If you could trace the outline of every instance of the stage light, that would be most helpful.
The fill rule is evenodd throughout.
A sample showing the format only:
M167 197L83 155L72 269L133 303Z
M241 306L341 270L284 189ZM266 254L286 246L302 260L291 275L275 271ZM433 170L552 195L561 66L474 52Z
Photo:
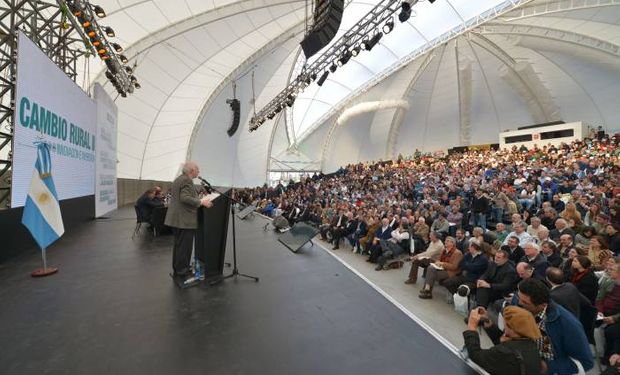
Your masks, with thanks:
M404 0L401 5L401 12L400 12L398 17L400 22L405 22L410 18L411 14L411 4L408 0Z
M356 45L351 51L351 55L354 57L358 56L360 52L361 48L360 45Z
M317 77L317 74L316 73L312 73L310 76L311 81L315 81Z
M135 88L138 89L142 88L141 87L141 86L137 81L133 83Z
M114 75L109 71L106 70L105 75L108 80L112 80L114 79Z
M394 28L394 24L393 20L389 19L384 25L383 28L383 32L386 34L390 33L393 29Z
M101 55L102 55L106 54L107 50L106 49L102 47L103 48L98 49L98 54Z
M108 26L104 28L104 30L107 36L111 37L115 37L115 34L114 29Z
M338 61L338 65L341 66L345 65L350 59L352 55L351 51L349 51L348 49L344 51L341 57Z
M85 28L87 28L91 26L91 22L87 20L83 22L82 25Z
M379 42L383 35L381 32L378 32L374 35L368 40L364 42L363 41L364 47L364 49L368 51L371 51L374 46Z
M85 31L88 37L90 38L94 38L98 35L97 34L95 30L91 25L90 27L86 28L85 27Z
M95 5L94 8L94 12L99 18L103 18L106 17L106 14L102 7L98 5Z
M118 56L121 62L125 64L128 63L128 60L126 56L121 54L121 55Z
M305 85L309 85L311 82L312 81L310 76L308 76L310 75L306 76L304 82L307 84Z
M322 86L325 81L327 78L329 74L328 70L324 71L320 78L318 79L317 84L318 86Z
M111 43L111 45L115 50L117 52L122 52L123 50L123 49L119 44L115 43Z
M137 82L137 78L135 76L131 75L130 74L129 78L132 83L133 83Z
M435 0L429 0L429 1L431 4L435 2Z
M105 61L110 59L109 55L105 54L107 55L104 55L100 56L101 59Z
M332 64L329 69L333 74L337 69L337 67L335 63L332 63Z

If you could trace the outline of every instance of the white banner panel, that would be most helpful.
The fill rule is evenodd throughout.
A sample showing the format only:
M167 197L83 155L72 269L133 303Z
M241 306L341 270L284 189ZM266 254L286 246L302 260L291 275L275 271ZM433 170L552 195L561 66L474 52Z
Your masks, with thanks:
M12 187L11 207L20 207L24 205L38 151L33 143L43 141L50 144L53 180L60 200L90 195L94 194L96 118L96 107L94 102L30 40L20 31L18 38L18 53L13 154Z
M94 96L97 107L97 147L95 151L96 155L95 196L95 209L96 217L100 217L117 208L117 115L118 111L116 105L100 84L96 83L94 87Z

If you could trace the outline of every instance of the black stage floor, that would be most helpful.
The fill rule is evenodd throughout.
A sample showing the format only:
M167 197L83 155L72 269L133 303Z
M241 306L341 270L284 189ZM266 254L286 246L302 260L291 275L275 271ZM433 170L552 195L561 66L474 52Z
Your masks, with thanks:
M134 225L133 210L121 209L110 218L95 221L76 234L64 237L48 255L49 263L60 267L59 274L43 279L31 279L28 273L41 264L39 254L28 254L0 265L0 374L276 374L468 374L474 372L465 363L357 276L317 246L307 247L295 255L277 241L276 233L263 231L264 219L256 217L250 221L236 221L240 271L260 276L260 283L245 279L229 280L218 286L203 285L185 290L179 290L168 275L171 265L171 236L153 238L146 232L132 242L131 235Z

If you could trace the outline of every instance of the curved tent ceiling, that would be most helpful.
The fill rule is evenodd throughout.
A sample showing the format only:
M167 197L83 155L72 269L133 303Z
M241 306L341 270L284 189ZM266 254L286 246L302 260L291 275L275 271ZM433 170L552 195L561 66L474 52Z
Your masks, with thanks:
M620 93L618 68L620 52L620 1L563 0L559 1L535 0L479 26L484 17L478 16L496 7L509 6L519 1L471 0L439 0L432 4L420 2L413 8L418 13L405 24L398 23L373 51L362 53L332 75L320 90L313 83L297 100L291 117L281 116L263 125L258 132L239 136L239 132L246 132L254 97L246 93L242 106L242 123L236 136L227 141L236 143L231 149L248 171L258 168L263 171L235 181L239 186L263 183L270 154L283 152L264 144L283 137L272 134L276 120L289 126L289 143L302 143L313 134L322 134L324 146L340 133L320 130L333 125L334 116L371 88L376 100L405 98L412 104L406 114L393 110L393 115L367 116L372 134L388 133L374 151L363 155L389 156L397 151L411 148L413 140L428 140L426 147L443 145L439 132L459 135L443 138L452 145L472 143L497 137L497 130L537 122L541 119L588 120L607 126L620 123L614 100ZM201 0L168 1L164 0L118 1L98 1L109 15L101 23L113 27L128 57L137 64L136 74L143 88L127 98L119 99L119 177L171 180L186 157L195 155L203 140L200 129L212 126L209 115L218 111L230 117L230 109L215 98L230 94L231 81L241 80L262 64L281 64L273 67L260 67L261 72L272 72L273 78L261 77L260 87L242 86L243 91L255 89L256 107L265 104L282 88L298 62L298 49L290 50L302 37L306 1L264 0L205 1ZM345 10L341 33L378 2L352 0ZM422 48L446 31L462 30L467 25L475 28L428 52ZM101 66L90 66L89 80L105 82ZM386 76L400 74L407 84L387 85L380 83ZM222 157L214 151L199 153L203 163ZM310 160L322 160L322 149L314 146L307 156ZM268 58L278 48L286 49L280 55L288 58ZM107 83L106 88L114 97L113 88ZM409 74L403 75L407 63Z

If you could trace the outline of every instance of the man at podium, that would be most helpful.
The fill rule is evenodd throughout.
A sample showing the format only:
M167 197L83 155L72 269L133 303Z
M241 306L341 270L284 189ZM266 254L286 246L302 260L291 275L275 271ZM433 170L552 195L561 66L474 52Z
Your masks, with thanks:
M173 256L173 276L177 277L186 278L191 277L190 263L191 259L192 247L198 223L197 216L197 211L200 206L209 208L213 205L209 198L200 198L193 184L193 179L199 176L199 168L195 162L189 161L184 164L182 168L182 174L174 180L171 189L171 196L165 220L165 224L173 228L174 235Z

